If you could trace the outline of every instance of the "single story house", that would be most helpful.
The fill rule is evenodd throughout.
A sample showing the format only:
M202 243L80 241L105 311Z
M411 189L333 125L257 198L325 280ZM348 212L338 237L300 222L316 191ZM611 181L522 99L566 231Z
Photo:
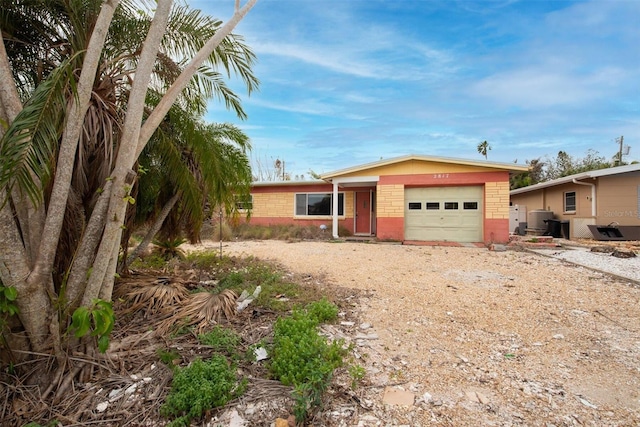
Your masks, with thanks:
M352 167L321 175L321 180L305 181L257 182L252 185L251 198L252 211L249 223L260 225L293 224L326 227L336 239L343 229L356 236L371 236L381 240L408 241L505 243L509 238L509 175L524 172L529 168L511 163L500 163L418 155L408 155Z
M533 212L547 211L550 217L561 221L569 225L569 238L595 238L601 240L640 240L640 164L627 165L585 172L513 190L510 192L511 204L527 211L529 221Z

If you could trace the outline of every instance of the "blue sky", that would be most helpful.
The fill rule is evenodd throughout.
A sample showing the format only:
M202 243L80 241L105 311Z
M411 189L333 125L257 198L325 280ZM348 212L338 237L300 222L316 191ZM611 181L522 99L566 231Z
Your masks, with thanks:
M623 135L631 150L625 161L640 160L640 0L551 1L319 0L261 0L234 31L243 36L259 58L254 70L262 85L248 98L236 80L230 84L241 93L248 120L240 122L219 103L211 103L207 121L236 123L252 138L252 162L264 165L279 157L292 175L328 172L385 158L416 154L483 160L476 146L485 139L491 146L488 161L521 163L536 158L554 157L561 149L580 159L590 148L609 159L619 150L615 139ZM191 6L226 21L232 12L233 0L187 0Z

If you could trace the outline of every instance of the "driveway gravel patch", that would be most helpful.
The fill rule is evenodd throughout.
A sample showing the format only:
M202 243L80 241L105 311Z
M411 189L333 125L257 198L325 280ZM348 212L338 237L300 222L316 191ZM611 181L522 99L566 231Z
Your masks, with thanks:
M273 240L223 243L223 252L228 255L249 255L276 262L291 271L320 277L329 285L352 289L360 296L354 303L361 324L368 324L366 331L351 327L359 362L367 371L366 385L356 390L360 404L350 409L351 419L346 425L408 425L415 426L438 425L461 426L493 425L568 426L578 425L625 426L637 425L640 418L640 288L633 282L603 272L611 267L618 276L637 271L637 261L606 259L597 271L580 265L576 257L590 257L579 250L552 250L548 253L510 250L498 252L483 248L415 246L307 241L292 243ZM390 387L414 394L413 404L397 405L384 400L385 392L390 395ZM202 247L218 248L218 242L203 242ZM374 339L354 339L357 333L365 333Z

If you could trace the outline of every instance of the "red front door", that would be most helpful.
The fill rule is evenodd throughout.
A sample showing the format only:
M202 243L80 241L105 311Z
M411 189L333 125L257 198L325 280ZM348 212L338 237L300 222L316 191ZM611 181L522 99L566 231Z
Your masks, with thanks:
M355 203L355 213L356 217L355 232L357 234L371 234L371 193L367 191L368 192L356 192Z

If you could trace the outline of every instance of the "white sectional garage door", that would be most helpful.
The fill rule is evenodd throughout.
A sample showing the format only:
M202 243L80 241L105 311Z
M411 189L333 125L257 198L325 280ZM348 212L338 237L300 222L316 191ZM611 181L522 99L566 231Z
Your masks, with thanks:
M483 206L483 187L477 186L461 186L459 187L444 187L410 188L405 190L405 240L468 242L482 242Z

